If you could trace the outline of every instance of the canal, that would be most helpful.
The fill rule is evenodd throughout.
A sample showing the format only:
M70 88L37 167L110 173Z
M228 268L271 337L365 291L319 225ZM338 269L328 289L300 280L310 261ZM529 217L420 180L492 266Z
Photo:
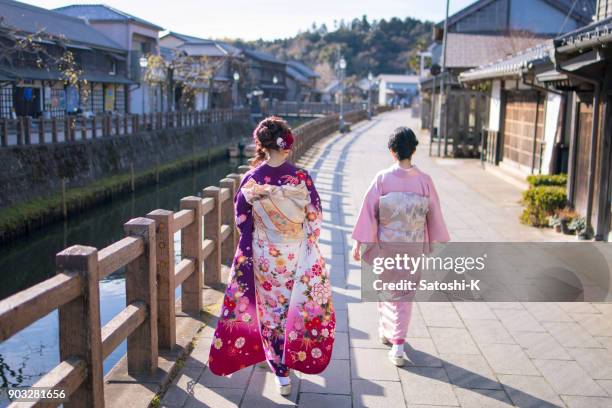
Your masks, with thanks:
M65 222L52 225L23 238L0 247L0 300L55 275L55 254L64 248L76 244L88 245L100 249L124 237L123 224L133 217L142 216L157 208L178 211L180 198L191 195L201 195L201 191L205 186L218 185L219 180L232 172L242 163L237 160L223 159L202 168L189 170L178 176L160 180L159 184L144 188L134 193L120 196L89 211L73 216ZM58 315L56 310L20 332L10 339L0 344L0 386L30 385L59 363ZM122 270L101 281L100 288L102 326L125 306L125 284ZM104 373L108 372L126 352L125 342L104 361ZM180 232L175 236L176 254L180 258ZM5 401L0 401L0 406L4 406Z

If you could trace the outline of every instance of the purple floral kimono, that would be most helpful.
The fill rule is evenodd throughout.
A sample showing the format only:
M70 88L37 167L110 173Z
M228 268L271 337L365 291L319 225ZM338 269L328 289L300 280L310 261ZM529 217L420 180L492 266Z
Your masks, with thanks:
M313 375L324 370L330 361L335 334L335 316L333 311L331 282L318 246L318 240L322 217L320 199L311 179L305 171L286 162L275 168L264 163L246 174L235 197L236 222L240 232L240 239L211 348L209 363L211 371L218 375L226 375L266 359L277 376L288 376L290 368Z

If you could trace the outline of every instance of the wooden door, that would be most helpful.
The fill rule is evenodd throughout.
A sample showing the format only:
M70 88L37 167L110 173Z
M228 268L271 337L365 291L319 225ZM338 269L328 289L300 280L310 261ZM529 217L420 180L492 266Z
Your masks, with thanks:
M539 167L541 154L543 150L544 120L544 105L543 100L536 91L509 91L506 95L505 113L504 117L503 160L512 162L520 168L527 169L531 172Z
M588 198L588 183L590 159L591 134L592 130L593 112L593 103L581 102L578 105L578 119L577 130L578 132L575 149L575 156L576 158L573 177L574 183L573 203L577 211L584 216L587 210Z

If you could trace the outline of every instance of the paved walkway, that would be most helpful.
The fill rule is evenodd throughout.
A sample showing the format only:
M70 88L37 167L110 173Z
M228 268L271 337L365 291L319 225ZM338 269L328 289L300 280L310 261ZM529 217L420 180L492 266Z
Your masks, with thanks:
M184 368L162 400L162 405L169 407L260 407L277 406L332 407L486 407L518 406L523 407L612 407L612 304L564 303L420 303L416 306L407 341L406 351L411 363L403 368L395 368L386 359L386 348L377 342L375 303L360 303L360 266L349 260L350 233L361 198L375 173L393 162L386 148L387 135L396 127L402 125L417 126L407 112L392 112L377 117L371 122L359 124L350 134L335 136L317 145L301 163L311 171L324 204L325 215L321 246L331 271L338 326L332 363L322 375L302 375L293 378L293 393L288 399L278 395L271 372L265 367L249 367L227 378L216 377L205 368L213 328L204 329ZM482 170L474 160L435 160L427 157L427 147L422 142L414 162L433 177L440 195L447 223L454 241L549 241L563 239L561 235L520 225L518 221L520 189Z

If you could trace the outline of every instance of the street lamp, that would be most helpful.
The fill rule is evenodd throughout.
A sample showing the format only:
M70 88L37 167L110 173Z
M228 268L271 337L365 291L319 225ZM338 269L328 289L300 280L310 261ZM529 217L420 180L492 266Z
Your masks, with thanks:
M272 89L270 93L270 100L272 104L276 103L274 101L274 99L276 99L271 96L276 95L276 90L274 89ZM272 81L274 85L278 85L277 84L279 81L278 77L275 75L273 75Z
M372 72L370 71L367 78L368 80L368 120L371 120L372 115L371 108L371 93L372 83L374 78Z
M240 75L237 71L233 73L233 78L234 84L233 82L234 90L234 105L235 109L239 104L238 103L239 94L238 96L238 83L240 79Z
M343 105L344 81L344 76L345 70L347 66L347 63L344 57L341 57L338 62L339 73L340 83L340 99L339 104L340 104L339 108L340 108L339 114L340 132L344 132L344 128Z
M141 69L141 83L142 105L142 114L146 113L145 112L145 97L144 78L145 72L148 65L148 60L146 56L142 55L139 60L139 64Z

